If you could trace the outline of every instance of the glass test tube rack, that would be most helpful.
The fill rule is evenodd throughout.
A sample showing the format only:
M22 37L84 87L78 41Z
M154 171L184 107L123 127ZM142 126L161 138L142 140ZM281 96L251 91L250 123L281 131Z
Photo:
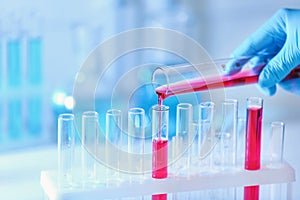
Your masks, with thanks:
M260 186L260 193L261 199L291 199L291 184L295 179L294 169L282 159L284 124L280 122L272 122L271 127L271 136L266 139L271 141L267 148L262 148L261 167L257 170L244 170L245 150L244 140L246 136L246 120L237 118L237 100L225 100L222 104L222 125L220 129L212 126L214 105L213 101L200 103L199 118L195 124L190 117L191 105L184 103L177 105L176 130L176 135L171 138L168 148L168 174L166 178L153 178L153 171L147 171L151 166L151 161L147 160L133 164L141 167L146 171L135 175L108 168L96 161L91 157L86 157L87 150L67 139L72 138L75 131L70 121L75 117L71 114L60 115L59 134L66 130L68 134L59 143L59 170L55 171L41 171L41 184L46 195L50 200L67 199L111 199L152 199L156 196L167 194L163 199L191 199L206 198L221 199L225 197L231 199L247 199L243 194L248 186ZM151 147L152 140L144 140L143 143L131 139L126 144L121 142L121 133L119 132L116 140L109 138L109 131L119 131L116 126L121 126L120 110L108 110L106 117L106 137L120 148L124 148L125 144L127 150L134 152L143 148ZM97 132L96 127L98 114L92 111L83 113L82 123L89 124L82 128L82 132ZM143 121L143 109L135 108L128 111L128 118L135 115L133 126L141 126L139 120ZM72 163L64 160L71 153L82 158L81 165L73 168ZM64 154L60 154L64 147L74 145L75 149ZM128 120L128 127L135 135L142 130L132 126ZM81 142L86 144L92 142L95 138L87 135ZM184 135L187 131L191 136L185 140ZM76 173L81 175L75 177L68 169ZM111 115L114 115L113 125L110 121ZM132 148L138 144L143 144L137 149ZM110 180L106 177L117 177ZM117 157L119 161L123 158ZM68 174L66 177L62 173ZM130 158L126 161L131 162ZM187 148L183 148L186 144ZM79 151L79 155L75 154Z

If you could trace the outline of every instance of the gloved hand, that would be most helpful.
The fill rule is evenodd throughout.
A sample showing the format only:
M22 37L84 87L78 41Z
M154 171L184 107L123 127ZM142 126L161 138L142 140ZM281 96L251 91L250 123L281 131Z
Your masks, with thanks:
M241 46L236 49L233 53L233 57L256 55L271 55L270 60L260 73L258 83L266 95L273 95L276 91L276 84L279 84L283 88L289 91L300 95L300 80L290 80L281 82L291 71L295 67L300 64L300 10L292 9L281 9L269 20L251 36L243 42ZM238 68L228 65L225 70L226 70L227 74L233 74L238 72L242 67Z

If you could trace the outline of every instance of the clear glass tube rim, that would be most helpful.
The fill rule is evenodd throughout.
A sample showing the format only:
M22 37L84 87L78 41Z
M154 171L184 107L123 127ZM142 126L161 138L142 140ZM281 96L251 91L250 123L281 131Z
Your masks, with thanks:
M74 120L74 114L70 113L62 113L64 114L60 114L58 119L61 120L66 121L71 120L69 121Z
M135 108L130 108L128 112L128 114L137 115L144 115L145 114L145 110L143 108L133 107Z
M199 108L213 108L215 105L215 103L211 101L207 101L205 102L201 102L199 106L201 107Z
M192 108L192 104L188 103L179 103L177 106L178 109L186 110L190 110Z
M165 112L169 111L170 107L166 105L159 105L157 104L152 106L152 110L158 112Z
M248 109L250 107L263 107L263 98L259 97L248 97L247 100L247 105Z
M107 109L106 115L111 116L121 116L122 115L122 111L118 109L109 109L108 111Z
M238 104L238 100L236 99L231 98L228 98L224 99L222 103L225 104L236 104L237 105Z
M285 123L281 121L275 121L271 122L271 127L280 127L284 128L285 127Z
M98 112L94 111L85 111L84 113L83 111L82 117L85 118L91 118L98 117Z

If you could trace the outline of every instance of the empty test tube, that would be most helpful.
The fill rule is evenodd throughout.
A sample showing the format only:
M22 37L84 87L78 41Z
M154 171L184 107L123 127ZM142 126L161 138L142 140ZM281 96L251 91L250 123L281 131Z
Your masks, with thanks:
M139 174L143 174L144 172L144 157L145 135L145 113L144 109L140 108L130 108L128 112L128 150L130 161L129 159L130 165L129 172L131 172Z
M236 158L237 148L237 121L238 107L238 103L236 99L225 99L222 103L222 119L221 136L220 140L221 144L222 156L222 165L223 169L227 170L235 168L236 164L237 156Z
M200 164L201 166L210 170L212 167L212 155L211 153L215 145L214 123L213 121L214 117L214 106L215 106L214 102L201 102L199 108L199 124L200 122L199 129L199 137L201 142L199 144L199 154Z
M75 142L75 136L74 119L74 115L72 114L60 114L58 118L58 182L60 186L66 186L72 183L72 175L73 165Z
M107 169L107 173L106 174L108 183L110 180L111 179L119 181L120 177L119 171L120 169L120 153L122 146L122 127L122 114L121 110L115 109L111 109L106 112L106 149L105 147L106 153L106 163L109 167L111 169Z
M94 111L87 111L82 114L82 165L82 170L83 182L86 183L95 183L96 179L96 162L95 157L97 150L97 144L99 131L98 128L98 113Z
M193 117L192 109L192 105L188 103L180 103L177 105L176 120L176 141L180 156L181 156L179 160L178 160L180 168L184 170L186 172L182 172L185 174L188 173L189 167L190 169L191 156L191 145L193 138L192 133L192 115Z
M274 121L276 122L272 122L270 126L270 133L271 135L269 149L270 156L269 165L273 167L280 166L281 163L282 165L283 160L283 156L284 138L285 125L284 123L279 121Z

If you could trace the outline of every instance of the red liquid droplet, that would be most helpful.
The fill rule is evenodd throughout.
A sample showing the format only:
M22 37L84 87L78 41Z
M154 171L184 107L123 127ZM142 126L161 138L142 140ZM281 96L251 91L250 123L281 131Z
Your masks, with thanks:
M155 138L152 143L152 177L158 179L167 178L168 174L168 140L164 138Z

